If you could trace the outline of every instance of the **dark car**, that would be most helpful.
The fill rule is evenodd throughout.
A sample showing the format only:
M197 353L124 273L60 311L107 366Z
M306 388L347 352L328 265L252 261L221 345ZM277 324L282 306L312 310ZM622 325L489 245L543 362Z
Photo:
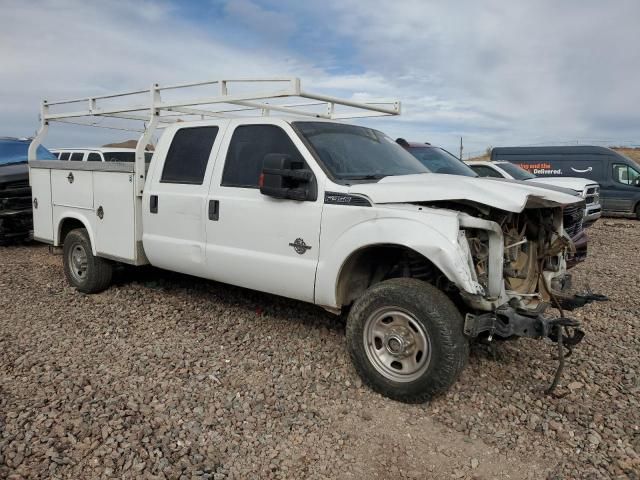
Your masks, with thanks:
M597 146L546 146L542 147L497 147L492 149L491 160L505 160L515 164L538 176L570 177L581 177L596 181L600 186L600 194L603 214L608 215L634 216L640 220L640 166L631 159L611 149Z
M477 177L478 175L473 169L449 152L439 147L434 146L428 143L410 142L400 138L395 141L406 149L433 173L437 173ZM568 269L587 259L588 239L582 223L584 212L584 207L567 207L564 212L564 221L565 229L571 237L576 249L575 253L568 258ZM565 188L541 184L540 186L572 195L577 195L574 191ZM499 181L512 182L516 180L499 179Z
M5 244L15 240L28 238L31 234L33 221L32 214L31 189L29 185L29 176L27 160L27 155L30 139L0 138L0 244ZM41 145L37 151L37 158L43 160L55 160L54 155Z

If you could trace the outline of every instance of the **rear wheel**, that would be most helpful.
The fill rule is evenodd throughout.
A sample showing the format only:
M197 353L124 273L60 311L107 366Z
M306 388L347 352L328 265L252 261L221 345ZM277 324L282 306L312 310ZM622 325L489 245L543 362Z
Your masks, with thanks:
M640 203L636 206L635 213L636 219L640 220Z
M402 279L387 280L368 289L356 302L349 315L346 334L351 357L358 373L364 382L376 391L392 399L410 403L423 402L448 389L454 382L466 363L469 352L469 343L463 333L463 320L458 310L446 295L430 284L414 279Z
M86 229L82 228L73 230L66 235L63 247L64 269L65 275L69 283L83 293L96 293L105 289L110 285L113 271L112 264L107 260L93 255L90 241L88 233Z

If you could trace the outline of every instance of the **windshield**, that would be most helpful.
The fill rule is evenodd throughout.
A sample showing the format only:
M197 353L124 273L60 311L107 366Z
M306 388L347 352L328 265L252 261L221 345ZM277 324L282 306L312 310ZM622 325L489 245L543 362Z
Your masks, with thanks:
M435 173L457 175L473 177L479 176L469 167L452 154L441 148L437 147L426 147L408 147L407 150L432 172Z
M29 141L7 140L0 140L0 165L14 164L19 163L26 163L28 159L28 150L30 143ZM54 160L57 158L43 146L39 146L37 150L37 160Z
M308 142L326 168L335 179L344 180L374 180L389 176L430 173L428 169L392 139L379 131L364 127L326 122L294 122L294 126Z
M132 163L135 162L135 152L102 152L106 162L128 162ZM145 152L145 161L150 162L152 156L152 152Z
M499 167L505 171L510 175L516 180L527 180L537 178L535 175L520 167L511 163L506 162L498 164Z

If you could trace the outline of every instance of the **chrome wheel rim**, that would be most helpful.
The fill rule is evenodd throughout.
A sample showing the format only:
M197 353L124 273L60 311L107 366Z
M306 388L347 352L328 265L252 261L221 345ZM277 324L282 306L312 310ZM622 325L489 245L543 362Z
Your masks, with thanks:
M78 282L83 282L87 275L88 256L84 246L80 244L76 244L69 250L67 262L68 262L70 272L73 278Z
M363 339L367 357L376 370L387 379L398 382L409 382L418 379L428 369L431 358L431 344L429 335L423 327L412 314L398 307L386 307L377 310L367 318L363 333Z

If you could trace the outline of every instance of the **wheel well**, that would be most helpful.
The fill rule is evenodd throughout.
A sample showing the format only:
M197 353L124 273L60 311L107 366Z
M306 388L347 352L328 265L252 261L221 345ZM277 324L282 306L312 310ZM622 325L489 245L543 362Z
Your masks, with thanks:
M68 233L75 229L82 228L86 228L84 224L80 220L73 218L65 218L61 223L59 229L59 244L62 245Z
M446 293L456 289L443 273L427 258L406 246L385 244L365 247L354 252L344 263L339 275L336 290L337 303L340 307L349 305L371 286L384 280L392 278L416 278L435 285Z

